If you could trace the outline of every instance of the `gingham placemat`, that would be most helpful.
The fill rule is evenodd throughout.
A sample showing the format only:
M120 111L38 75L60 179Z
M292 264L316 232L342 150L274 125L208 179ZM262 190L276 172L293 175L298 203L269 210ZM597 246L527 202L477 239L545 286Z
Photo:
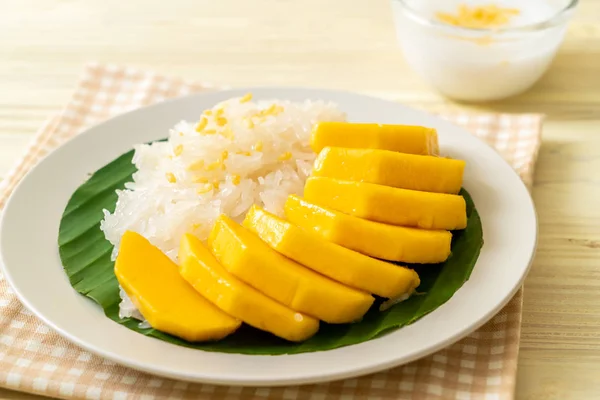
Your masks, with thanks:
M70 343L48 328L22 306L4 279L0 276L0 385L11 389L62 398L115 399L145 399L164 398L294 400L424 399L501 400L513 398L520 333L522 302L521 290L502 311L480 329L459 342L433 355L407 365L369 376L324 384L281 388L246 388L191 384L157 377L120 366L89 353ZM92 64L86 67L72 98L60 114L50 119L40 130L20 162L0 184L0 210L19 179L46 154L87 127L117 114L169 98L212 88L206 85L163 77L153 73L109 65ZM527 184L531 183L540 137L542 119L541 115L475 114L442 114L444 118L463 126L495 147L515 168Z

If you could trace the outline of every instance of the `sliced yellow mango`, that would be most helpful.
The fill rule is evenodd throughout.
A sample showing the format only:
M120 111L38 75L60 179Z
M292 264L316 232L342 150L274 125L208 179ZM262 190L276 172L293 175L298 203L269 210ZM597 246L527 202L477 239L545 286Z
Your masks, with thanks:
M317 154L326 146L353 148L380 149L412 154L427 155L438 155L439 151L437 131L435 129L418 126L365 123L333 122L320 122L314 126L311 135L311 147Z
M450 255L452 234L444 230L429 230L397 226L371 221L321 207L293 195L288 197L285 206L286 219L292 223L306 230L314 232L324 239L342 246L373 257L388 260L419 264L444 262Z
M310 232L293 225L265 211L257 206L253 206L248 213L244 222L244 226L256 234L271 247L289 258L326 276L352 287L372 293L382 297L395 298L407 294L411 294L420 282L417 273L410 269L372 258L329 242Z
M319 154L314 164L312 175L351 181L365 182L407 189L431 192L456 194L461 190L465 161L439 157L408 154L376 149L354 149L335 147L325 147Z
M312 316L329 323L347 323L357 321L368 311L374 300L368 293L354 289L332 280L309 269L276 252L255 235L223 215L217 219L209 238L209 246L214 255L228 271L266 295L295 310Z
M134 232L128 231L122 237L118 256L115 265L115 274L121 286L144 317L153 328L192 342L215 340L221 339L232 333L241 325L240 321L225 313L197 293L179 274L177 265L170 260L166 255L142 236Z
M465 229L467 220L465 200L462 196L447 194L416 191L396 188L368 183L344 181L321 177L312 177L307 180L304 191L304 197L308 201L324 207L366 219L390 224L430 229L446 230Z
M308 339L318 331L319 321L312 317L294 311L270 298L238 279L227 271L214 257L197 237L187 234L182 237L178 257L180 264L180 274L189 283L204 297L210 301L223 311L256 328L273 333L275 335L290 341L302 341Z

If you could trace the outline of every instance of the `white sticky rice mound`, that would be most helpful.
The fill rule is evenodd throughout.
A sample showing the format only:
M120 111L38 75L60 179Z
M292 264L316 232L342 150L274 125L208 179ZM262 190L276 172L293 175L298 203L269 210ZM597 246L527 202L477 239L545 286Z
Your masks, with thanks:
M118 192L118 200L113 214L105 210L101 228L105 236L114 246L113 259L117 256L121 237L128 230L140 233L175 262L180 239L184 233L191 232L203 240L207 239L214 222L220 214L225 214L240 222L254 203L281 217L286 197L291 194L302 195L305 182L310 173L315 156L309 145L310 133L315 123L323 121L346 121L346 115L334 104L321 101L307 101L300 103L273 100L255 102L240 98L234 98L216 105L196 122L181 121L170 130L168 141L136 146L133 161L138 170L133 176L133 182L126 184L126 189ZM122 291L121 316L141 319L134 305Z

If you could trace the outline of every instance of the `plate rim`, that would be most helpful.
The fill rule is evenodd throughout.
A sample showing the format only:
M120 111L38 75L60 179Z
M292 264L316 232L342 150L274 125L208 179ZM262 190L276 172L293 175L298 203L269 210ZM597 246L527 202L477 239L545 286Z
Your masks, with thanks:
M170 378L220 385L261 387L268 386L282 386L307 383L319 383L354 377L376 372L411 362L436 352L460 340L481 327L495 315L515 296L529 272L537 249L539 237L539 228L537 212L529 191L514 169L499 155L495 149L480 139L476 138L480 144L492 149L508 168L527 194L528 202L527 206L532 213L534 228L532 232L533 238L533 246L529 255L529 261L517 283L494 308L490 309L475 323L435 345L409 355L384 362L371 362L368 366L308 377L297 377L284 380L254 379L246 380L240 379L233 381L227 378L191 376L150 367L124 358L86 342L55 323L34 306L20 290L4 260L4 255L0 248L0 266L5 278L22 304L45 323L62 336L79 346L93 353L118 363L135 369ZM167 104L185 101L190 101L194 98L213 97L217 94L230 95L241 92L260 92L265 90L306 92L308 98L309 92L324 95L336 94L341 96L360 97L370 100L383 101L419 114L424 118L433 118L446 124L452 124L436 115L412 108L394 101L348 91L301 87L260 86L219 90L202 93L197 93L175 98L167 99L158 103L128 111L91 126L63 143L41 158L20 180L7 200L4 209L0 214L0 246L2 245L6 211L12 209L12 200L24 183L48 158L53 156L59 149L85 136L92 135L96 129L132 114L143 112L162 107ZM460 126L453 124L458 129L473 135ZM268 356L271 357L294 357L299 355ZM352 346L339 348L344 349Z

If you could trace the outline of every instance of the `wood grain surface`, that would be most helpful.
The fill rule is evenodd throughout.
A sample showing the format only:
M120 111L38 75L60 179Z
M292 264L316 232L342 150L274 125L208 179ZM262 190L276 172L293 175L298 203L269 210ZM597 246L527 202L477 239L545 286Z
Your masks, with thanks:
M0 178L7 173L41 123L66 102L85 62L92 61L109 62L150 68L167 74L232 86L293 85L343 89L366 93L433 110L459 108L515 112L539 112L547 115L533 192L540 220L539 249L525 288L525 303L516 399L529 400L600 399L600 0L582 0L560 51L548 73L527 93L505 101L475 106L453 103L437 95L407 67L397 46L389 0L219 0L172 0L166 1L120 0L1 0L0 5ZM0 398L27 399L35 397L0 389Z

